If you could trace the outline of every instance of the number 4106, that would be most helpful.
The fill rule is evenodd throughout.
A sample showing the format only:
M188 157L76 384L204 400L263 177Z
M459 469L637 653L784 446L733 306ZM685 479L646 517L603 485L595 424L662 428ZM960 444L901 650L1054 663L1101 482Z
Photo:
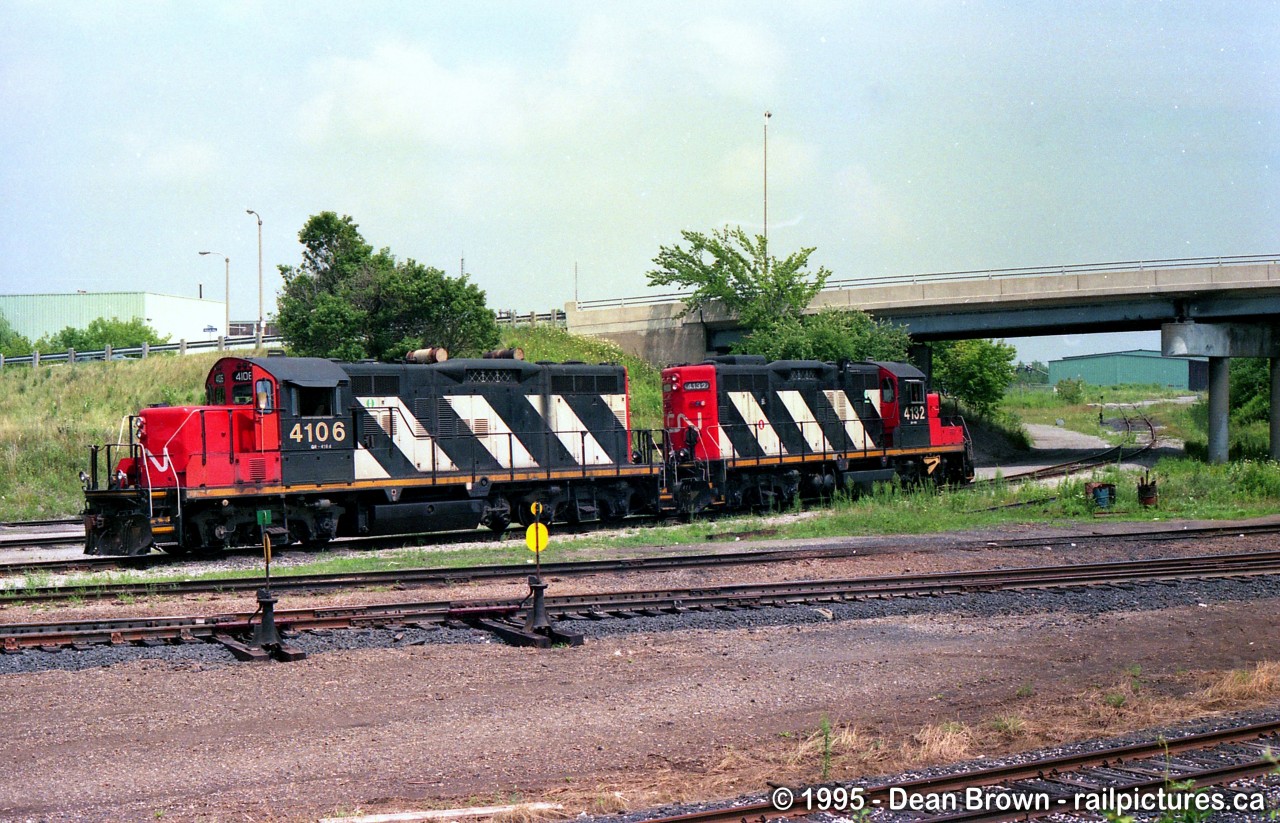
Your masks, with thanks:
M334 422L331 427L327 422L322 422L302 424L296 422L289 434L290 439L299 443L321 443L331 441L340 441L345 440L345 424L341 422Z

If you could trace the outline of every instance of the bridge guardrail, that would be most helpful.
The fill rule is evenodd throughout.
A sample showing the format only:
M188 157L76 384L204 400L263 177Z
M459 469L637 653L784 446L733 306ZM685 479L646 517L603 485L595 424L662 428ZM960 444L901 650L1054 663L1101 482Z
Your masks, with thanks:
M1080 274L1122 271L1138 271L1157 268L1163 269L1272 263L1280 263L1280 255L1274 254L1167 259L979 270L967 270L921 274L895 275L827 280L822 291L838 290L843 288L967 280L990 280L1062 274ZM680 302L689 296L688 292L581 301L576 304L578 310L585 310Z
M144 358L154 353L241 349L259 345L255 335L218 338L211 341L184 341L139 347L125 347L91 351L67 351L52 353L33 353L29 355L6 357L0 354L0 368L7 365L34 365L60 363L101 361L109 357L113 359L133 359ZM513 310L500 310L495 312L498 324L511 326L549 324L560 326L566 325L566 313L560 309L552 309L546 312L517 312ZM263 336L261 346L283 344L283 337L277 336Z

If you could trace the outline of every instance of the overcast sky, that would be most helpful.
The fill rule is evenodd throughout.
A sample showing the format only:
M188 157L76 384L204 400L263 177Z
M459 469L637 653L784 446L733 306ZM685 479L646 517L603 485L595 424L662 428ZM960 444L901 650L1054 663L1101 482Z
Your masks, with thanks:
M231 256L233 320L257 315L257 211L263 216L268 315L273 311L277 264L299 262L298 231L308 216L327 209L352 216L372 245L457 273L461 259L494 308L543 311L573 299L576 263L581 300L644 294L650 260L683 229L762 225L763 112L772 111L768 134L769 234L776 255L807 245L837 279L967 269L1280 252L1280 4L1274 2L596 2L31 2L0 0L0 293L135 290L222 297L223 262L196 254L211 249ZM1158 348L1158 334L1017 342L1025 360L1141 345Z

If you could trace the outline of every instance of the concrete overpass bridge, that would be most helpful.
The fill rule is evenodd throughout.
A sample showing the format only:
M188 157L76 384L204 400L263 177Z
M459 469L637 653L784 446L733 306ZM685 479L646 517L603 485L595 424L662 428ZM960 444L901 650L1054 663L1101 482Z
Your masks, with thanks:
M1220 463L1227 459L1227 364L1229 356L1271 357L1271 408L1280 410L1280 258L1279 254L1161 260L997 270L949 272L829 281L808 307L810 314L826 307L857 309L904 326L917 341L991 337L1011 337L1151 330L1160 330L1166 356L1206 356L1210 358L1210 459ZM567 327L575 333L608 338L629 352L657 364L701 361L709 352L726 348L742 334L736 318L714 305L685 315L681 294L667 294L567 304ZM1280 460L1280 413L1271 419L1272 456Z

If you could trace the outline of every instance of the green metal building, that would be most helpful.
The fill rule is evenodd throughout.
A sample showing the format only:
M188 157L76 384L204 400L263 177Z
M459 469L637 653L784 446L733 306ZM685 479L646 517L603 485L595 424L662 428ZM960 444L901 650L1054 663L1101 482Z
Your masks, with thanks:
M184 339L188 341L207 340L224 333L225 311L224 301L140 292L89 293L80 292L71 294L42 294L0 295L0 313L13 329L33 342L44 336L55 334L67 327L83 328L97 318L128 320L141 318L162 336L166 335L174 342Z
M1198 391L1207 389L1207 361L1203 359L1163 357L1158 351L1144 350L1073 356L1049 362L1049 382L1052 386L1065 379L1080 379L1091 386L1111 386L1124 384L1155 385Z

